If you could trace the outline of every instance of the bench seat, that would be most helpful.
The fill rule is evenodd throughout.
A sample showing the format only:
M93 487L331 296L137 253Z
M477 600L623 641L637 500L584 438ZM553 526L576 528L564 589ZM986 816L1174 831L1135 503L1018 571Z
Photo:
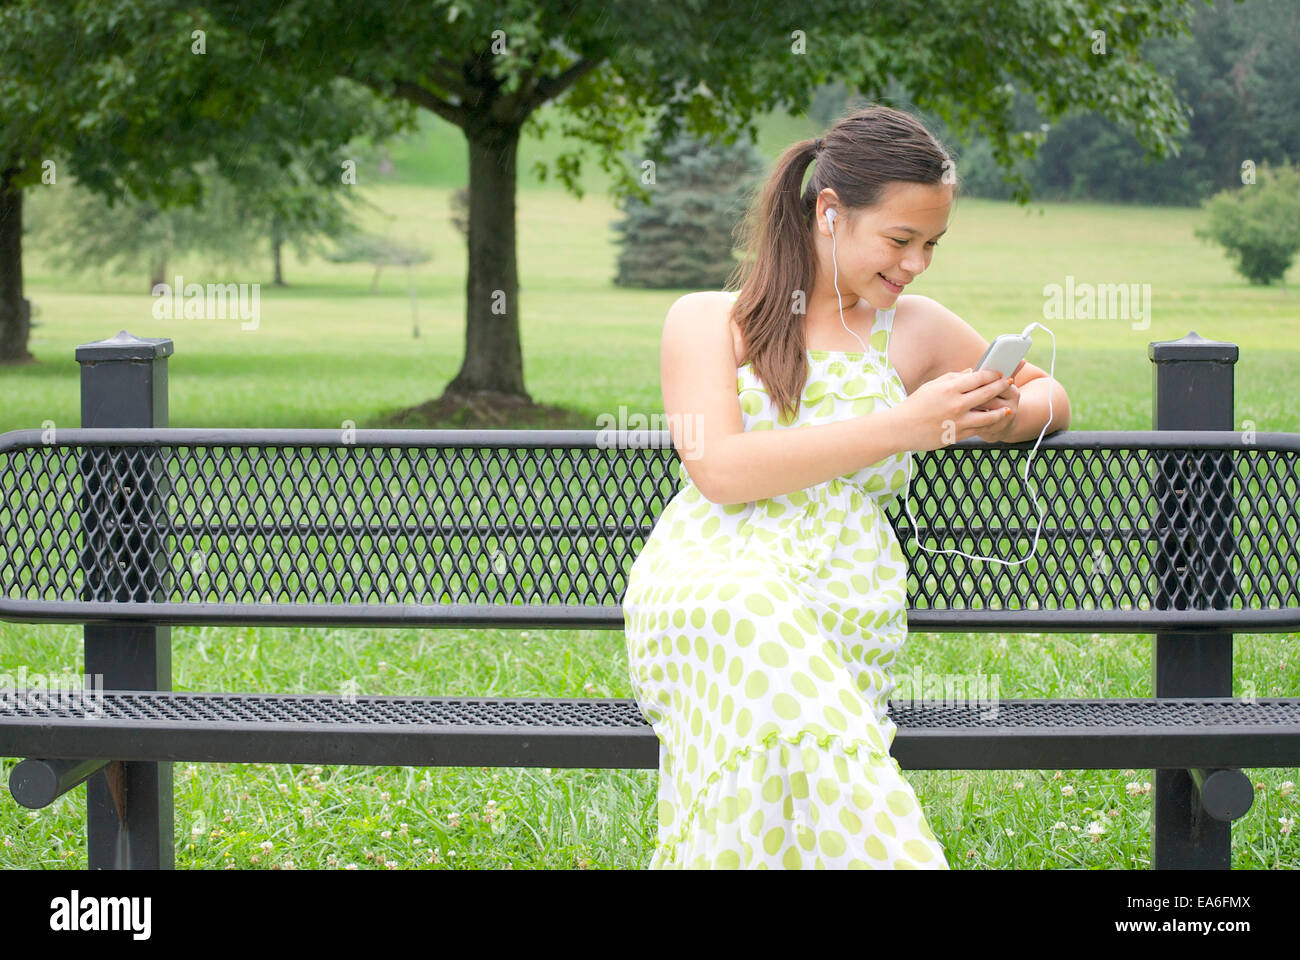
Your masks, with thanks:
M98 717L63 704L49 705L37 692L16 699L11 692L0 709L2 755L46 759L105 757L131 761L258 762L313 764L487 766L653 769L658 765L658 740L632 699L445 697L119 691L104 691ZM890 714L898 728L891 752L904 769L1089 769L1290 766L1300 752L1300 698L1140 698L1071 700L1005 699L992 703L891 702Z

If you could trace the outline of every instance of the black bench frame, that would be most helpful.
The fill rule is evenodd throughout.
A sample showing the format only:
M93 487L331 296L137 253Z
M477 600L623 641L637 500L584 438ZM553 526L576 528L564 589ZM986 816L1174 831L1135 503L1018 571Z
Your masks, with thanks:
M0 438L0 619L84 624L86 675L102 677L105 713L95 717L29 696L25 707L0 704L0 755L24 758L10 776L14 798L33 809L86 782L90 868L165 868L174 866L172 761L413 765L656 768L659 743L632 700L172 693L170 625L182 623L623 629L620 583L681 470L667 434L621 433L614 438L588 431L378 431L169 429L167 405L168 338L141 339L125 332L81 347L83 429L12 432ZM913 631L1153 632L1154 699L1001 700L996 722L983 717L985 705L893 701L894 755L904 769L1153 768L1152 867L1228 869L1231 821L1248 811L1255 792L1239 766L1300 766L1300 699L1232 696L1232 629L1281 633L1300 625L1294 542L1262 542L1234 536L1231 524L1240 506L1280 522L1293 514L1290 500L1261 493L1233 506L1233 485L1262 480L1295 491L1300 434L1241 435L1232 430L1234 345L1192 335L1152 344L1154 430L1138 432L1061 432L1045 438L1035 461L1038 502L1064 497L1052 461L1102 468L1113 502L1087 502L1089 527L1070 530L1045 518L1037 563L1079 561L1078 539L1138 544L1130 554L1150 562L1139 604L1106 573L1040 607L1042 591L1014 569L934 560L913 548L905 513L890 512L917 583L908 619ZM566 572L587 591L563 590L563 569L544 590L501 590L482 599L487 571L443 603L357 602L340 587L284 586L267 602L213 602L185 576L173 539L241 532L300 537L364 533L388 535L401 532L554 538L550 562L582 542L588 569ZM605 507L605 521L561 524L484 516L480 506L430 526L363 515L283 519L267 512L251 521L222 511L183 521L171 512L172 480L213 493L224 481L200 468L231 463L351 467L385 457L390 465L431 451L446 478L564 477L554 513L576 502ZM966 442L917 456L911 510L923 525L946 498L988 499L1003 480L1014 490L1013 516L1037 517L1015 464L1033 445ZM963 550L1015 558L1027 552L1036 527L943 526L933 522L920 530L931 545L963 539ZM81 582L15 535L25 526L70 537ZM1145 530L1115 506L1137 464L1155 512ZM374 493L356 476L312 489L365 500ZM22 495L23 476L61 492L35 506ZM530 485L501 501L512 509L538 503ZM1010 550L968 540L981 534L1015 538ZM968 463L984 478L965 491L968 476L942 469ZM1245 551L1249 567L1244 587L1232 569ZM570 477L596 462L584 486ZM361 559L393 559L374 547ZM308 603L281 602L295 589Z

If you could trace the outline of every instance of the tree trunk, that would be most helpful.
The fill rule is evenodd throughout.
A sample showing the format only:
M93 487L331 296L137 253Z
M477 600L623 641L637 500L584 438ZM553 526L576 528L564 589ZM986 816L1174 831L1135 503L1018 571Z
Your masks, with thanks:
M446 390L451 393L498 391L532 400L524 389L519 321L520 313L517 276L516 225L516 163L520 127L467 131L469 142L469 210L466 350L461 368Z
M11 185L17 170L0 171L0 364L18 364L35 362L35 358L28 350L30 330L30 303L23 294L22 249L22 205L23 201L22 188Z
M272 223L272 235L271 239L273 259L273 286L280 287L286 286L282 274L282 256L283 238L280 219L276 217Z
M154 257L152 261L150 270L151 274L150 289L151 295L159 284L166 283L166 257L160 254ZM184 293L183 289L180 293Z
M413 329L413 338L418 339L420 335L419 332L417 300L409 265L406 270L408 283L408 292L412 309Z

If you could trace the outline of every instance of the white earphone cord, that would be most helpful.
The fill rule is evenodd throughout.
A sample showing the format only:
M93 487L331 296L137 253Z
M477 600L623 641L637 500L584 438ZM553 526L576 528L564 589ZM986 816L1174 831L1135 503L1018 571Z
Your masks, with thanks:
M959 550L946 549L933 550L920 544L917 532L918 527L910 508L910 489L912 460L911 451L906 451L907 470L904 499L905 507L911 526L914 545L923 550L933 553L956 553L969 559L1012 565L1024 563L1035 554L1045 515L1042 510L1036 493L1032 493L1039 515L1039 519L1029 557L1024 557L1014 561L1007 561L997 558L971 555ZM1047 426L1051 423L1054 415L1053 399L1050 384L1054 382L1055 336L1050 329L1035 321L1030 323L1021 334L1027 336L1032 328L1036 326L1046 330L1052 338L1052 357L1047 378L1049 382L1049 418L1040 431L1033 450L1026 462L1022 478L1027 486L1029 465L1037 451ZM836 214L832 208L825 212L833 242L832 258L834 269L833 283L839 300L838 279L838 263L835 255L836 247L833 224ZM862 344L864 357L868 351L859 336L848 328L844 318L841 299L839 307L842 325Z
M847 327L843 312L842 300L839 295L837 279L838 279L838 265L835 253L836 245L833 224L836 214L835 209L828 209L826 214L832 238L833 248L832 259L834 270L833 282L837 293L837 301L839 301L839 310L842 324L847 332L851 333L859 342L863 349L864 357L867 352L867 348L858 335Z

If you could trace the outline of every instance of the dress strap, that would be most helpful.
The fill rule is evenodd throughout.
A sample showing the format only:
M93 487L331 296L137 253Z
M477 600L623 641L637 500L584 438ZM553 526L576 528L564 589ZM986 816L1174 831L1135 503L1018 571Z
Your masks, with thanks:
M888 360L888 348L890 336L892 332L892 324L897 306L886 310L877 309L867 344L869 352L879 353L883 359ZM735 301L738 297L739 291L721 291ZM877 336L883 331L884 336Z
M892 324L897 306L886 310L877 309L868 344L870 352L879 353L882 359L888 360L888 352L889 342L892 331Z

